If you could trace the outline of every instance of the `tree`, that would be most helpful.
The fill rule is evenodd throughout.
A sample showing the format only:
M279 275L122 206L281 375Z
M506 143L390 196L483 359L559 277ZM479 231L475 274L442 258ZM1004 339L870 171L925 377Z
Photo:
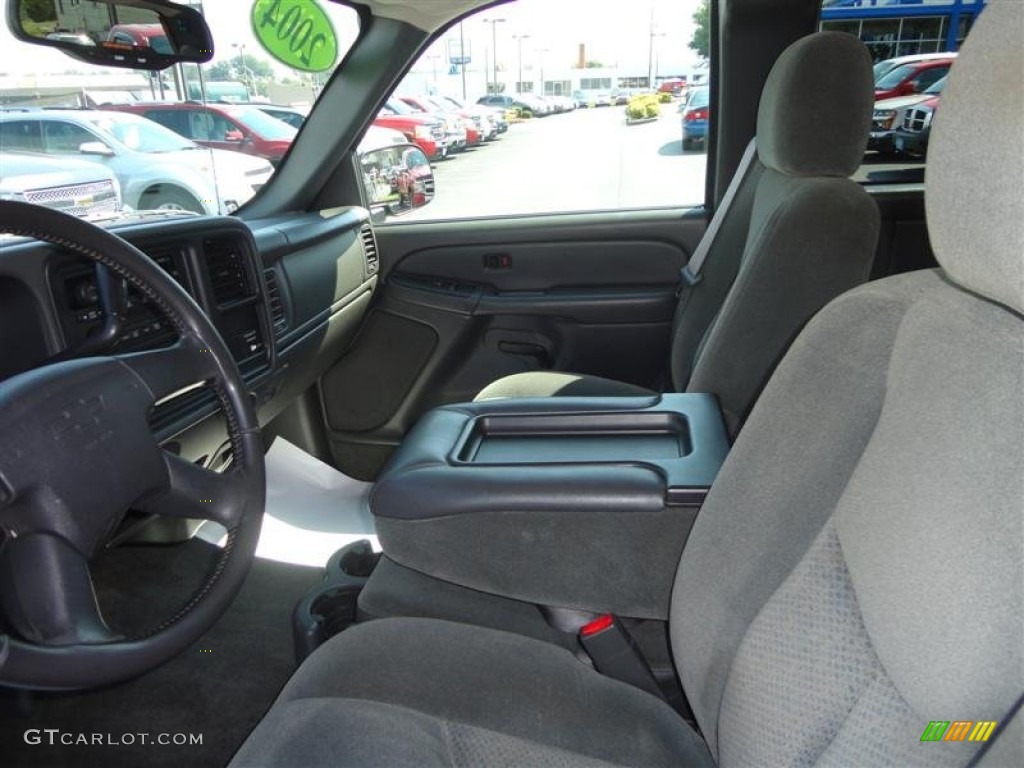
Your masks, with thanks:
M587 60L584 66L588 69L598 69L606 67L601 61L595 60Z
M246 54L243 58L245 66L256 78L272 78L275 74L272 66L266 59L260 58Z
M208 79L214 81L231 81L234 77L234 69L231 63L227 61L219 61L205 68L205 74Z
M56 11L56 6L53 0L24 0L21 6L22 19L26 17L30 20L37 23L54 22L57 20Z
M702 0L701 4L693 15L693 19L696 24L696 28L689 43L689 47L696 52L698 56L706 60L710 58L711 38L710 30L711 26L711 16L710 0Z
M204 71L208 79L215 81L227 81L236 80L248 82L252 79L254 86L258 80L274 79L274 69L267 60L246 54L242 59L237 56L222 60L206 67Z

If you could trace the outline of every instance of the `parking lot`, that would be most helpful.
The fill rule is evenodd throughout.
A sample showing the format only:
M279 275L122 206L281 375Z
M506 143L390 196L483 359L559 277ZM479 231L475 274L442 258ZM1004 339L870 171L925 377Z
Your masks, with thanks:
M704 199L707 156L703 150L683 153L677 103L662 105L662 116L654 122L626 125L624 107L601 107L515 123L496 140L435 163L436 195L430 206L402 216L401 221L494 216L500 215L699 205ZM854 177L857 181L892 182L919 181L907 167L920 171L921 162L907 158L876 158L871 152Z
M680 120L675 103L663 105L660 120L627 126L623 107L602 107L529 120L513 125L496 140L434 164L437 193L432 204L402 219L437 219L512 214L599 210L696 204L703 202L706 159L704 152L682 152Z

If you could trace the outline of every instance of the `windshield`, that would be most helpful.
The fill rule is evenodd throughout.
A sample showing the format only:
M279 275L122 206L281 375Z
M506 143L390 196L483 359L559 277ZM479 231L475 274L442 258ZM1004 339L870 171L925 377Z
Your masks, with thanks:
M411 115L423 111L414 108L404 102L397 99L391 99L386 102L385 107L396 114L403 115Z
M882 77L893 69L895 65L889 60L883 60L874 65L873 70L874 82L877 84L881 77Z
M119 142L132 150L145 153L162 153L193 149L198 149L197 145L164 127L144 118L130 115L100 113L87 116L86 120L100 130L110 135Z
M318 72L294 68L315 43L310 20L298 19L292 3L227 0L177 0L201 12L211 29L215 54L208 64L179 64L158 72L103 67L72 57L56 49L14 39L5 22L0 24L3 59L0 69L0 151L32 151L41 173L56 160L95 168L98 180L113 172L120 186L122 210L183 209L209 215L230 214L251 200L275 173L298 129L258 108L263 106L307 112L360 34L359 14L353 8L327 0L303 0L323 11L335 36L334 56L317 61ZM98 4L88 0L32 0L23 4L38 36L75 41L82 45L102 45L169 51L171 44L163 28L135 6ZM0 167L0 181L11 181L13 166ZM239 136L243 126L249 137Z
M890 72L878 81L875 85L875 90L882 90L896 87L916 71L917 65L913 64L910 64L898 67Z
M943 77L923 92L930 95L941 94L945 86L947 78Z
M224 112L240 122L247 128L265 139L276 140L291 140L297 135L297 130L283 121L268 114L254 107L225 107Z

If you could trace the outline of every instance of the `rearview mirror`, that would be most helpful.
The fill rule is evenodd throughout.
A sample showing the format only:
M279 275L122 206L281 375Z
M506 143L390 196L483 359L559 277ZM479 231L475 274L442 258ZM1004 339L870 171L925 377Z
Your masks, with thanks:
M104 66L148 70L161 70L180 62L205 63L213 57L212 35L202 15L192 8L160 0L82 0L75 2L60 0L10 0L7 4L7 24L14 37L29 43L57 48L77 59Z
M230 142L241 142L245 138L242 130L229 130L225 132L224 136L224 140Z
M360 153L359 160L364 191L371 212L399 215L428 204L433 198L435 189L433 171L425 154L416 145L401 143Z

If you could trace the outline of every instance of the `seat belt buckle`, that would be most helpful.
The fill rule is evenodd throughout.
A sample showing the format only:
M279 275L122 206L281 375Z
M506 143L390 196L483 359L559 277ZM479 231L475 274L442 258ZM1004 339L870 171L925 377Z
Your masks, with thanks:
M702 278L701 274L694 274L690 269L689 264L680 269L680 279L681 287L692 287L701 282Z
M579 640L592 661L597 671L606 676L634 686L664 700L664 695L651 670L632 637L617 618L610 614L604 614L584 625L579 631Z

